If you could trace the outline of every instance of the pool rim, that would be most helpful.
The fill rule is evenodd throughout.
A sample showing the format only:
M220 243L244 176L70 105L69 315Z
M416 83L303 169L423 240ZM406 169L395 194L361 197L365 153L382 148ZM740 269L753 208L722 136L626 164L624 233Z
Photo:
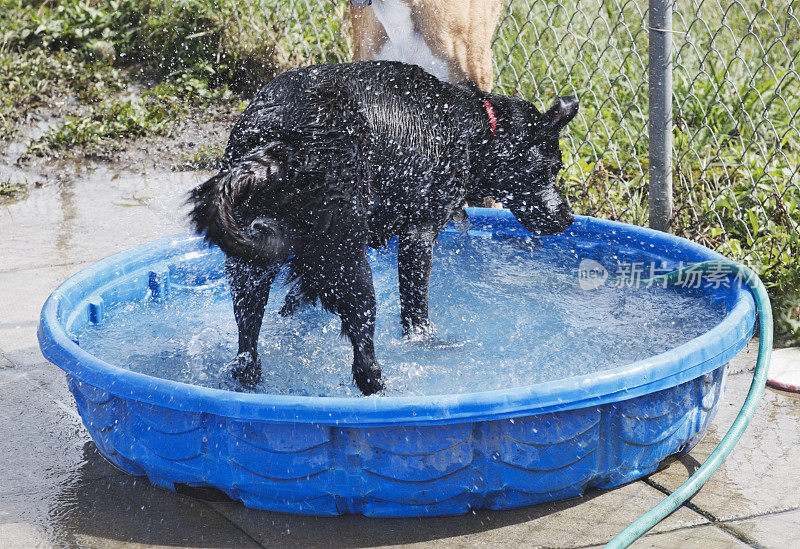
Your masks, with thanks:
M413 396L335 397L276 395L257 393L241 393L152 377L111 364L92 355L73 342L59 318L59 303L73 294L90 295L85 289L92 279L113 265L121 265L125 274L147 270L158 252L164 252L181 244L202 246L199 236L178 235L157 240L105 258L69 278L52 293L43 306L37 335L43 355L78 381L127 399L175 410L212 414L246 420L280 423L306 423L355 427L376 427L390 425L427 425L494 420L577 409L630 399L675 386L713 371L727 363L745 347L753 333L755 321L755 306L750 292L737 280L729 290L738 292L733 305L719 324L697 337L664 353L608 370L531 385L471 393ZM678 249L692 261L721 259L721 254L682 238L641 227L576 215L576 222L565 232L573 235L605 237L602 243L619 243L631 237L654 248ZM524 232L507 210L469 209L473 235L484 233L519 235Z

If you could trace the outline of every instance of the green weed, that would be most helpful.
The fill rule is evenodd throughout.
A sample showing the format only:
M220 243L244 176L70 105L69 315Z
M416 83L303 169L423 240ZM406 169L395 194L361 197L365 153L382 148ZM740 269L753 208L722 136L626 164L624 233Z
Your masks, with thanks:
M183 169L200 170L207 170L216 169L223 155L225 148L225 143L219 142L215 142L207 145L202 145L195 151L185 156L180 167Z
M0 183L0 204L4 204L10 202L21 199L28 195L28 189L26 185L17 183L13 183L6 181L8 182Z

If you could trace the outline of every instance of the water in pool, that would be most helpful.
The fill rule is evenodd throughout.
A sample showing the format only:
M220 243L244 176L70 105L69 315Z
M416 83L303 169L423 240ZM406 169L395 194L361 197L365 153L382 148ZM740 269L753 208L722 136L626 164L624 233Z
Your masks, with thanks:
M436 245L430 297L430 314L435 332L433 338L408 341L400 332L396 255L387 251L377 252L372 262L377 302L376 354L383 370L386 396L460 393L507 388L586 374L619 366L666 351L703 333L723 319L723 306L699 294L672 288L618 288L614 283L590 290L581 289L576 271L559 262L557 253L518 241L448 236ZM212 387L228 387L224 367L236 351L236 330L230 299L223 280L213 290L182 290L173 286L169 301L129 303L109 308L101 325L88 324L77 334L81 347L108 362L153 376ZM309 305L288 319L277 315L288 289L277 284L273 288L258 343L264 376L258 390L264 393L325 396L360 396L351 379L352 350L348 341L339 337L339 318Z

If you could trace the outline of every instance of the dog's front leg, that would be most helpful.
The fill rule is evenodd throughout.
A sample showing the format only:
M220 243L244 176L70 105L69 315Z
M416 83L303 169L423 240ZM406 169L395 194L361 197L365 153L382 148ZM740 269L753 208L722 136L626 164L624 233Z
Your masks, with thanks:
M279 266L264 266L236 257L228 257L225 264L226 276L230 288L238 331L238 355L231 365L231 375L247 388L253 388L261 379L261 366L257 354L257 342L271 285L278 274Z
M428 294L431 274L433 245L435 237L401 234L399 238L398 261L399 287L401 311L401 321L404 334L409 335L428 332L430 327L428 313Z

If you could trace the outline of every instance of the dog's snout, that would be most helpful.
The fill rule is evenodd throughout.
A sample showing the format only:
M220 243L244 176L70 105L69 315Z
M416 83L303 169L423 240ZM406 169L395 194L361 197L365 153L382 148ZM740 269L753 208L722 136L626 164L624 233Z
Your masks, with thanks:
M564 231L574 223L574 216L571 210L568 206L564 205L565 206L559 209L556 215L556 226L554 232L559 233Z
M351 5L356 8L363 8L372 5L372 0L350 0Z
M508 205L520 223L524 226L533 234L540 236L558 234L571 226L574 221L574 216L567 202L554 187L548 187L533 195L528 195L528 200L517 202L511 201Z

